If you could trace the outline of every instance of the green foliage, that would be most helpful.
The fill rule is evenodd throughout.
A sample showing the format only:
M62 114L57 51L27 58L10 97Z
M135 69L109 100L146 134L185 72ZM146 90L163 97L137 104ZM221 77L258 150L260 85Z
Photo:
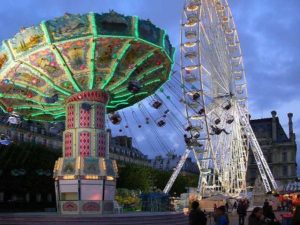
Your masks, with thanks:
M132 190L141 190L144 192L148 192L154 185L152 177L152 169L149 167L141 166L130 164L129 164L124 167L119 168L119 175L118 182L117 186L120 188L124 188Z
M0 173L0 190L4 190L14 192L24 192L29 190L33 192L45 192L54 191L53 176L39 176L36 172L36 170L40 169L53 171L54 163L61 154L52 151L43 146L29 143L22 143L12 145L0 150L0 169L2 173ZM140 190L145 193L155 191L163 190L171 175L171 171L163 171L144 166L131 164L128 164L122 167L119 167L119 177L117 181L117 187L132 190ZM197 185L198 175L179 175L174 184L169 194L178 196L182 193L186 192L186 187L196 187ZM23 176L12 176L10 171L14 169L22 169L26 170L26 174ZM135 200L128 197L124 199L120 199L120 201L134 202Z
M31 191L34 192L54 192L54 187L52 175L50 176L39 176L36 172L36 170L40 169L53 171L55 160L59 157L59 153L56 153L50 150L43 146L34 144L26 143L19 144L14 144L1 149L0 152L0 169L2 173L0 177L1 180L0 185L0 190L2 190L14 193L25 192ZM10 172L15 169L24 169L26 172L26 174L22 176L13 176Z
M128 164L119 168L119 176L117 186L119 188L124 188L132 190L140 190L145 193L155 190L163 190L168 181L171 176L171 171L163 171L144 166ZM186 187L197 187L198 175L186 175L180 174L176 180L169 194L178 196L182 193L186 192Z
M141 208L140 202L141 203L139 195L140 195L139 191L130 190L126 189L117 189L115 199L119 204L123 206L124 209L130 209L133 211L140 210Z

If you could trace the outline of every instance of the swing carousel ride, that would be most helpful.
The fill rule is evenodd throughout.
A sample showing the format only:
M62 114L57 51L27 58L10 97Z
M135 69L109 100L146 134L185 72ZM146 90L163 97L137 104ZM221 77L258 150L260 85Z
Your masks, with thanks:
M105 123L106 112L109 113L109 119L114 124L119 124L121 120L118 110L132 105L153 94L162 84L168 80L173 61L174 50L165 31L156 27L148 20L142 20L137 17L123 16L112 11L108 13L77 15L66 14L62 17L47 21L43 21L40 25L23 29L11 39L4 41L0 49L0 75L1 79L0 90L0 108L9 115L7 122L11 124L19 124L24 120L52 122L65 120L66 129L63 134L63 157L58 159L55 165L54 174L58 205L58 209L62 212L88 212L111 211L114 198L115 182L117 175L117 169L115 161L109 159L108 150L108 141Z

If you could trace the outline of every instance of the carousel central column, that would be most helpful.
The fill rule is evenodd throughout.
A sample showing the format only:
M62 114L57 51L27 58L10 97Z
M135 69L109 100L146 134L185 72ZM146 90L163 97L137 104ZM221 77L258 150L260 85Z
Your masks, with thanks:
M63 149L64 157L74 157L78 156L85 157L108 157L108 153L106 153L106 140L105 123L106 105L108 101L108 94L99 90L97 91L86 91L78 93L72 96L67 100L66 109L66 129L64 132L64 138Z
M106 92L99 90L84 91L73 95L66 101L66 129L63 134L63 157L58 159L55 164L54 173L58 212L65 214L92 213L96 214L105 213L109 213L113 211L113 202L114 198L117 173L117 169L116 162L109 159L109 143L107 143L107 133L105 129L105 121L106 107L109 97Z

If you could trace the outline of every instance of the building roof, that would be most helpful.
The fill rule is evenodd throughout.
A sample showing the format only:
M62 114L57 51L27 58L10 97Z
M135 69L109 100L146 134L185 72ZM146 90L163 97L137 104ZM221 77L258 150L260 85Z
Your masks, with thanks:
M272 118L265 118L261 119L254 119L250 120L250 123L252 127L255 134L256 134L257 138L272 138ZM290 141L281 124L278 117L275 117L275 121L277 126L277 132L276 142L288 142Z

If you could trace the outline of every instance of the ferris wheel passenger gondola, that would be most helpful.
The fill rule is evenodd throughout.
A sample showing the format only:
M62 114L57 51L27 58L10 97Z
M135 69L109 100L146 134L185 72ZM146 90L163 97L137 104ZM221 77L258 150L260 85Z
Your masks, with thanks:
M133 94L137 93L141 90L141 86L139 82L140 81L130 81L127 88L129 92L133 93Z
M159 119L156 123L159 127L162 127L166 125L166 122L164 117L163 117Z
M160 108L162 106L162 102L158 100L154 100L151 104L152 107L156 109Z
M17 125L21 124L22 120L21 122L21 117L17 114L14 112L12 112L9 116L7 120L7 123L10 124Z
M45 97L45 102L48 103L54 103L58 101L58 94L54 94L53 96L49 97Z
M7 146L11 144L12 142L12 141L7 135L3 134L2 134L0 136L0 145L4 145Z
M112 124L117 125L121 123L122 119L120 115L118 114L120 113L111 113L109 117L109 118L112 123Z

